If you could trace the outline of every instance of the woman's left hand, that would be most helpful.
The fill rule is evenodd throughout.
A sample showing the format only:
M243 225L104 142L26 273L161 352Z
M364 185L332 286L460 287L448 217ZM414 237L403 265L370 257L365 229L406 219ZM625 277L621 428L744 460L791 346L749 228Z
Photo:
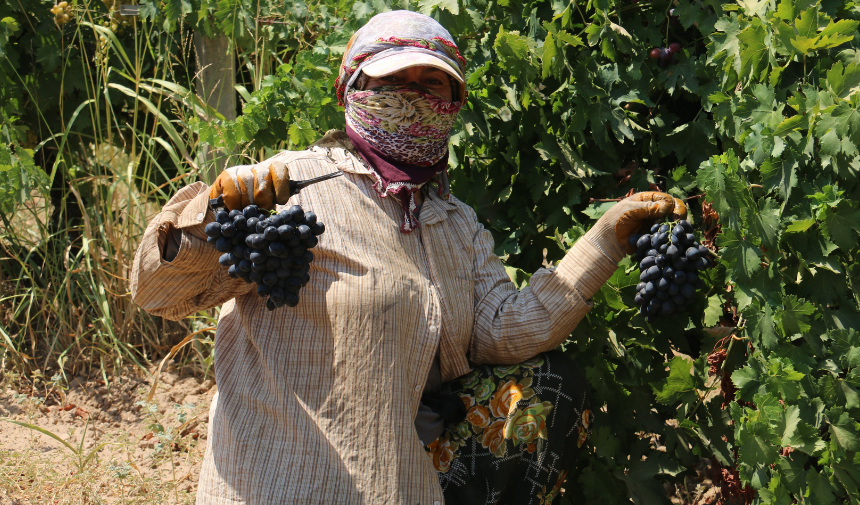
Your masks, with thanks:
M630 237L641 230L644 226L672 215L680 220L687 216L687 206L680 200L666 193L658 192L642 192L633 195L620 201L608 210L598 221L585 237L614 261L618 262L627 254L631 254L635 249L628 242Z

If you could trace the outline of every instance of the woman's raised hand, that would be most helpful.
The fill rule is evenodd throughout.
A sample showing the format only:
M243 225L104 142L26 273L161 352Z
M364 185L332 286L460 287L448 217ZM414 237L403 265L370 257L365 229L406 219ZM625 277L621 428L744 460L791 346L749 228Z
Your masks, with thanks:
M681 219L686 217L687 213L686 205L680 200L666 193L658 192L643 192L635 194L620 201L609 209L598 221L585 237L614 261L618 262L627 254L631 254L636 249L628 244L630 237L655 221L671 216Z
M224 170L217 178L210 188L210 200L223 195L224 205L230 210L241 209L251 204L256 205L261 208L273 209L276 204L284 205L290 197L290 181L288 168L280 161L270 161L267 165L250 165L235 166Z

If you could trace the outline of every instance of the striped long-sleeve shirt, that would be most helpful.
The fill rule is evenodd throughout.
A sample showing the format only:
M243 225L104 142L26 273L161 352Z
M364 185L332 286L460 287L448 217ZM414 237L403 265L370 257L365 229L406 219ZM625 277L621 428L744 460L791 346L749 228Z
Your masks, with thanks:
M437 477L413 425L424 384L438 348L443 381L468 373L471 363L513 364L560 345L590 309L590 298L614 271L617 265L584 239L579 241L554 270L541 269L532 276L529 287L518 291L493 251L493 238L477 220L473 209L452 197L447 201L430 192L421 209L419 230L408 234L400 233L401 205L396 198L380 198L373 187L374 178L360 159L347 146L281 153L273 157L288 165L291 179L307 179L340 169L345 175L304 189L287 203L314 211L327 228L314 251L309 283L302 289L299 306L268 311L264 302L243 280L230 278L218 262L219 253L205 241L204 226L213 220L206 184L196 182L179 191L148 226L135 258L130 287L135 301L150 313L175 320L222 304L215 342L215 369L219 391L211 405L209 441L199 481L197 504L442 504L443 498ZM166 242L174 228L182 231L179 252L170 263L161 258Z

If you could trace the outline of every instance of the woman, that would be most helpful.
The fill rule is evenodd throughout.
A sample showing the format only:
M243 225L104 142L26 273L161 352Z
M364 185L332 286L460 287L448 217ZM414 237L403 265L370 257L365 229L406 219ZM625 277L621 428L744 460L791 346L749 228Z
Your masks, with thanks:
M220 389L211 406L209 443L200 475L198 504L268 503L407 504L550 503L591 427L585 378L555 351L591 307L590 298L612 274L626 250L627 238L644 224L685 209L665 193L642 193L614 205L553 269L537 271L526 288L518 292L493 251L493 239L477 220L473 210L447 193L447 138L465 95L465 65L449 33L429 17L401 10L374 16L349 42L336 91L346 110L347 133L331 132L308 151L282 153L257 165L229 168L209 188L198 182L179 191L149 225L135 259L132 281L133 299L152 314L176 319L222 304L215 344L216 378ZM268 311L248 283L228 276L202 230L213 218L206 202L222 195L227 206L297 204L316 213L326 225L299 306ZM284 181L308 179L338 170L345 175L289 195Z

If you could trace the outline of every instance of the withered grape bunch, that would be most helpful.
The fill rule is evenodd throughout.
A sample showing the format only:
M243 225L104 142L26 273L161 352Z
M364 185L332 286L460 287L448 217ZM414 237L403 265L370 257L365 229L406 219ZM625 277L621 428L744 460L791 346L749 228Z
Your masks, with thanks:
M673 223L655 224L647 234L631 236L630 244L636 248L635 257L639 263L640 277L635 302L648 322L654 322L657 317L669 317L686 309L693 300L696 292L705 286L698 273L711 267L710 251L696 240L691 224L684 219Z
M295 307L300 301L299 292L308 282L310 265L315 256L311 250L318 244L318 236L325 232L325 225L318 221L315 212L305 212L300 206L295 205L278 213L271 213L254 205L249 205L240 210L216 209L215 220L204 228L209 241L218 251L223 253L219 259L219 264L228 269L228 276L257 284L257 295L267 298L266 307L270 311L282 306Z

